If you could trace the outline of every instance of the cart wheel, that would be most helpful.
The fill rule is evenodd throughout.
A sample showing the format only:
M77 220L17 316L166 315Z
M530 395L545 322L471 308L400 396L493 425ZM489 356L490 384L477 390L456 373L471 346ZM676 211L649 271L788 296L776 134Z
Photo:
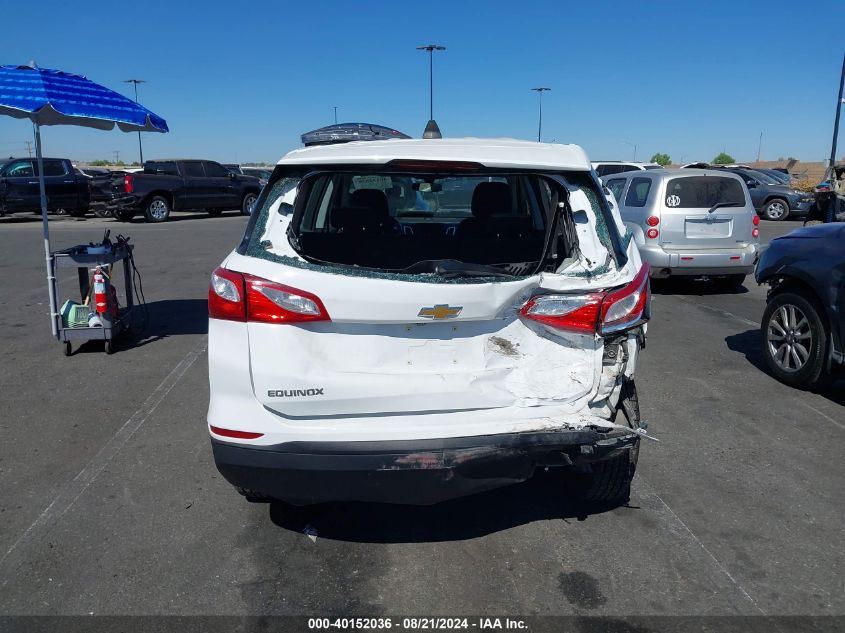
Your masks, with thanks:
M72 355L72 350L71 343L68 341L69 342L65 342L64 355L68 357Z
M109 340L105 340L105 350L106 354L110 355L114 353L115 350L113 342Z

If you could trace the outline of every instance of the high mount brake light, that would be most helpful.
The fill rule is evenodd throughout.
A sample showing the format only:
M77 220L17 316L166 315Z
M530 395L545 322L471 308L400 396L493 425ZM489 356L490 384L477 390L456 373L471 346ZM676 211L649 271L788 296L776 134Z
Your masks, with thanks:
M248 274L237 273L219 267L213 274L209 290L209 316L216 319L269 323L296 323L331 320L322 302L316 295Z
M386 166L396 169L403 170L429 172L458 171L475 171L483 168L482 164L476 162L464 161L439 161L427 160L405 159L396 159L388 162Z
M648 318L647 311L649 299L649 266L645 263L633 280L621 288L605 293L600 292L577 295L543 295L532 298L519 312L522 317L554 328L589 334L605 335L621 331L639 324Z

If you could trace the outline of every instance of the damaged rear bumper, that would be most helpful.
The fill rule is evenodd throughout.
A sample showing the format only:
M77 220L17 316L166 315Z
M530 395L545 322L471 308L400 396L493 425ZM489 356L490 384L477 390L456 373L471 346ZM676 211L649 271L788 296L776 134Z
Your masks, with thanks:
M333 501L365 501L425 505L497 488L529 479L537 467L579 466L612 457L634 446L640 439L636 433L616 428L606 430L586 429L519 433L431 440L360 442L291 442L268 446L246 446L211 438L214 457L218 470L231 484L299 505Z

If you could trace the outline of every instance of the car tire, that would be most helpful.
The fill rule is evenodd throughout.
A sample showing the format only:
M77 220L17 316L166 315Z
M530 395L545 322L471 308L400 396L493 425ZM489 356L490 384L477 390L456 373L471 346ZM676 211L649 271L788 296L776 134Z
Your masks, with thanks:
M153 196L147 203L145 210L145 215L147 222L158 223L166 221L169 217L171 211L169 201L162 196Z
M761 216L768 221L781 221L785 219L789 216L789 204L785 199L775 198L765 204L761 212Z
M783 292L770 298L764 311L761 326L761 339L765 364L771 374L780 381L790 386L805 389L821 386L827 378L825 374L829 335L814 301L803 294L795 292Z
M109 209L102 207L98 207L93 210L94 215L99 218L105 219L113 217L113 213Z
M207 212L210 216L215 217L222 215L223 211L223 209L206 209Z
M76 218L84 218L89 210L86 209L72 209L68 211L69 215Z
M251 489L244 488L239 486L234 486L238 493L245 497L247 501L252 502L264 502L273 501L272 497Z
M112 215L118 220L124 222L130 222L136 213L135 209L129 208L126 209L116 209L112 211Z
M242 215L250 216L253 210L254 210L254 206L258 196L254 193L250 192L250 193L245 194L242 200L241 211Z
M717 279L717 284L724 289L729 291L738 292L742 289L747 276L744 274L733 274Z
M632 448L623 450L621 454L591 464L592 470L589 474L577 474L571 488L574 495L579 500L589 502L626 502L630 495L630 487L636 468L638 450Z
M67 210L64 208L56 208L53 212L54 215L59 216L67 216L68 214ZM36 212L40 214L40 211Z

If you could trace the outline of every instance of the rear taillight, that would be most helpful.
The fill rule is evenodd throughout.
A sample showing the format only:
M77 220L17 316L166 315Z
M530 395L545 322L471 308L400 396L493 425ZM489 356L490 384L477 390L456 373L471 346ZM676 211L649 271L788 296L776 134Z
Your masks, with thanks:
M655 228L651 228L646 231L646 236L650 239L656 239L659 235L659 230Z
M752 229L752 238L756 238L755 239L759 238L759 234L760 234L759 228L756 228L756 227Z
M646 221L646 222L650 227L654 227L658 226L660 222L660 218L656 216L649 216Z
M649 299L649 264L644 264L635 278L627 285L608 293L602 301L599 333L606 334L622 330L637 324L646 318Z
M760 218L757 214L753 215L752 222L754 226L758 226L760 223Z
M258 277L218 268L212 275L209 291L209 317L218 319L270 323L294 323L331 320L321 300L313 294Z
M124 187L124 193L134 193L134 176L130 175L124 175L123 181Z
M646 319L649 299L648 265L644 264L634 279L624 287L605 293L601 292L577 295L543 295L532 298L519 312L522 317L554 328L584 333L596 333L604 335L620 331L638 324Z

